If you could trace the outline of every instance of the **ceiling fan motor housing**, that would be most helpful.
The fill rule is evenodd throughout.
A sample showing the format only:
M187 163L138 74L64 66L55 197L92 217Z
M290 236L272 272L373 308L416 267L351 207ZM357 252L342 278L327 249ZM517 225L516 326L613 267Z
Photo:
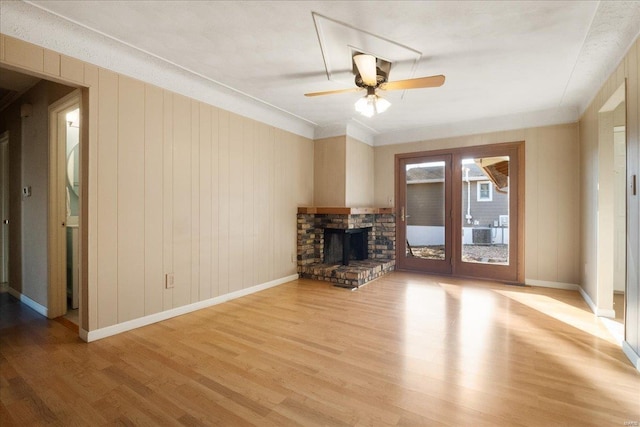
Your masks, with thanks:
M382 84L387 82L388 76L387 74L378 67L376 69L376 83L375 88L379 87ZM363 88L367 88L369 86L364 83L360 74L358 73L355 77L355 82L356 86Z

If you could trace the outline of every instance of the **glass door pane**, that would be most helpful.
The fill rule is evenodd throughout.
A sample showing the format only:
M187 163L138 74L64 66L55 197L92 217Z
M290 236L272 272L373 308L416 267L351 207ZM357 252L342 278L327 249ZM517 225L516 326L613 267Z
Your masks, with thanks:
M466 263L486 264L508 266L510 262L509 237L510 193L509 183L510 167L509 156L497 156L493 157L469 157L461 159L461 203L462 211L461 238L461 262Z
M400 198L400 216L399 229L402 240L398 240L397 244L401 246L399 263L401 267L433 272L451 272L450 225L450 179L451 175L450 168L451 163L450 156L434 156L408 159L403 159L400 163L401 187L399 192Z

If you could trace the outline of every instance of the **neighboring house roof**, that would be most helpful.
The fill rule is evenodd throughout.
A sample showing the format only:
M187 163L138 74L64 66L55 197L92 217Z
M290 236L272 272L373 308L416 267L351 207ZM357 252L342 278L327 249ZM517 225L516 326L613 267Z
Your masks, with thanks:
M415 167L408 170L406 175L408 184L410 183L442 182L444 169L442 166L428 166L424 167ZM486 180L490 179L485 175L480 167L472 163L464 165L469 168L469 179L476 181L481 179Z

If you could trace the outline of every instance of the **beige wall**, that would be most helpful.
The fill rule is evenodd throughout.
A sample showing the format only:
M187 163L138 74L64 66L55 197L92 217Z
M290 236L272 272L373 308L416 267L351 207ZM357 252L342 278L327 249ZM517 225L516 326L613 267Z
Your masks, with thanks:
M345 135L315 140L314 145L314 206L353 207L373 207L374 181L373 163L374 155L373 147L351 137Z
M600 89L580 120L581 168L581 199L582 227L581 263L583 270L582 285L593 301L598 301L598 260L597 256L598 240L598 206L599 200L598 189L600 174L613 168L613 155L610 160L600 157L602 148L599 142L599 123L598 112L618 87L626 81L626 105L627 169L627 182L631 181L631 176L639 174L640 168L640 84L639 80L640 58L640 43L637 39L624 58ZM640 354L640 274L638 270L640 265L640 196L632 195L627 186L627 236L626 249L627 255L626 326L626 341L636 354Z
M313 204L316 206L334 206L341 207L346 206L346 158L347 152L344 135L333 137L315 140L314 145L314 164L313 175L314 189Z
M74 82L89 88L83 99L89 104L88 141L83 142L84 156L88 162L87 198L88 217L83 220L88 236L86 279L83 285L86 312L81 325L87 332L296 274L296 206L311 205L313 192L313 145L312 141L126 77L2 35L0 42L0 62L19 69L25 69L49 78ZM164 289L164 274L175 273L175 289Z
M375 205L388 206L388 200L394 198L394 154L425 151L456 147L474 146L505 142L525 141L525 276L527 281L579 284L580 279L579 258L580 236L579 232L580 216L579 161L578 124L561 125L484 134L375 147Z
M373 206L374 196L374 149L369 145L351 137L346 136L346 186L345 205L351 207L368 207Z

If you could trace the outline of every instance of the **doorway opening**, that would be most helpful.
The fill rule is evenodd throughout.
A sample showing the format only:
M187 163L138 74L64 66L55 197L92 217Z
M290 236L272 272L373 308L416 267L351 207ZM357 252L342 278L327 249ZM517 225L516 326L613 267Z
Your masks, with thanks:
M614 320L605 322L616 340L621 343L624 338L624 325L626 294L626 221L627 217L626 194L626 99L625 94L626 86L623 82L603 105L598 114L598 181L597 204L598 213L597 226L597 277L596 314Z
M81 97L80 90L75 90L49 107L50 141L50 183L49 244L50 252L49 261L50 265L49 304L50 317L63 316L74 324L79 326L80 276L79 246L80 240L79 225L81 201L80 180Z
M9 132L5 131L0 136L0 286L3 291L7 286L9 274L9 182L9 151L8 153Z
M517 283L524 282L523 243L524 143L506 143L493 145L397 155L396 159L397 241L404 243L397 245L396 263L398 269L416 270L425 272L482 278Z
M9 217L4 217L4 229L8 224L8 282L6 289L11 296L41 315L51 318L61 317L66 309L59 300L66 296L66 288L58 289L59 281L67 279L54 263L60 261L61 248L52 244L53 235L57 235L61 225L59 213L65 206L60 194L65 188L57 186L57 176L64 167L65 157L63 151L59 162L56 136L59 130L64 133L63 127L51 127L51 111L73 96L79 105L80 89L58 82L48 80L24 70L0 67L0 90L4 95L0 103L0 132L9 132L8 150L9 168L3 168L3 173L8 175L9 203Z

